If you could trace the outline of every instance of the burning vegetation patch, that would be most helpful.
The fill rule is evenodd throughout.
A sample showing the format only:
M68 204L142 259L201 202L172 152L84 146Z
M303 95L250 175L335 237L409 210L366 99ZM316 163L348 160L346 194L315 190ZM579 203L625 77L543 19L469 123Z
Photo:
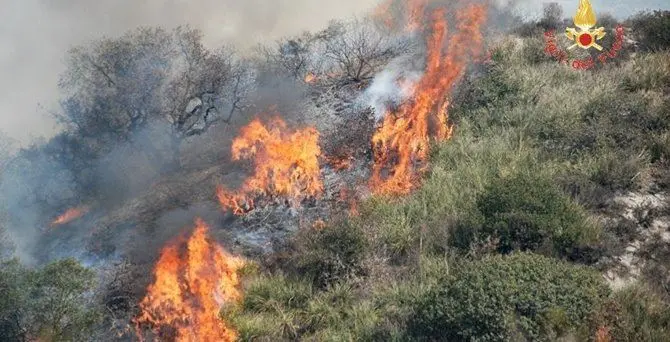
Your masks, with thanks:
M51 227L53 227L69 223L85 215L90 209L86 206L82 206L78 207L72 208L67 209L64 213L55 218L51 223Z
M383 194L407 194L415 187L421 174L426 168L426 161L430 146L431 138L440 141L450 138L452 130L448 123L447 107L449 103L447 97L455 83L460 80L469 62L480 53L483 39L481 29L485 19L486 7L482 5L470 5L456 14L457 31L450 37L445 51L443 43L448 35L444 9L435 10L432 15L432 31L427 40L427 56L425 73L415 86L413 96L393 112L386 113L382 123L372 139L375 160L370 186L373 192Z
M241 296L237 271L244 265L242 260L227 253L208 236L208 226L200 219L196 219L194 232L187 238L181 236L169 243L162 251L154 270L154 282L148 287L146 295L140 303L140 314L134 319L137 329L138 338L143 339L142 327L149 327L160 340L171 339L178 341L208 342L235 341L238 333L220 319L219 314L222 305L239 300Z
M278 115L264 124L260 119L256 119L241 129L239 136L232 142L232 160L250 159L254 161L255 171L253 175L246 179L241 188L236 191L228 191L222 186L217 187L217 196L221 207L225 210L232 210L234 214L240 215L254 208L254 197L258 195L269 196L279 196L287 199L290 205L297 206L304 199L311 196L317 196L322 193L323 189L320 173L319 158L321 151L318 143L319 133L315 128L311 127L300 129L290 129L287 125Z

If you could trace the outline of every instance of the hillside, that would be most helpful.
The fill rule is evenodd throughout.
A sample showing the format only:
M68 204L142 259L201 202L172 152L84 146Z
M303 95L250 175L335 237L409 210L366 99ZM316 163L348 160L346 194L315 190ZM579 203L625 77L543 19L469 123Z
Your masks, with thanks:
M230 51L207 51L195 29L142 29L73 49L62 85L65 94L60 118L69 129L52 140L23 150L3 165L3 229L13 241L0 268L0 341L84 341L234 341L659 341L670 340L670 23L668 11L640 13L624 21L599 16L598 24L607 30L602 46L614 45L618 23L625 27L625 40L618 55L585 71L560 63L545 51L545 32L573 25L556 6L549 6L542 20L524 23L502 9L482 3L454 4L389 1L369 18L333 23L322 31L287 38L245 57Z

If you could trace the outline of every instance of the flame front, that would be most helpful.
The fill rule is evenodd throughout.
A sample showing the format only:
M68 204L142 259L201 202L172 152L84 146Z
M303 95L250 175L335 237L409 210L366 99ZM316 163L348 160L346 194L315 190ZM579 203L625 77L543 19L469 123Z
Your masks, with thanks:
M596 25L596 16L592 8L591 4L589 0L580 0L578 9L576 15L573 17L575 26L579 27L585 30Z
M141 326L149 326L160 339L194 342L235 341L238 334L219 318L220 307L225 303L238 301L241 297L237 272L243 264L242 260L226 253L220 246L209 239L207 226L201 219L196 219L196 226L191 236L186 240L182 237L171 242L162 251L154 270L154 282L148 287L146 295L140 303L140 314L134 319L138 336L142 341Z
M232 209L235 214L240 214L253 208L253 197L258 194L269 196L281 196L287 198L292 205L297 206L302 199L311 196L317 196L323 192L323 186L320 176L320 168L318 158L322 154L318 144L319 134L315 128L311 127L293 131L289 130L285 122L276 115L266 126L257 118L241 129L240 135L234 139L232 146L232 156L234 160L247 159L253 159L255 164L255 174L246 180L239 191L231 192L220 185L217 189L217 196L223 209Z
M88 212L88 207L82 206L83 207L69 208L62 214L56 218L51 222L51 227L55 226L65 224L70 222L82 216Z
M480 28L485 19L486 8L482 5L471 5L456 14L458 31L449 40L446 56L443 52L443 42L447 35L447 24L443 10L439 9L433 12L432 32L427 41L427 60L425 73L414 89L413 99L403 104L396 113L387 113L381 125L372 138L375 160L370 186L375 193L390 194L407 194L416 184L421 171L425 170L425 163L429 149L430 137L434 136L437 140L445 140L451 137L452 129L448 124L447 96L453 86L462 76L469 60L480 53L483 37Z

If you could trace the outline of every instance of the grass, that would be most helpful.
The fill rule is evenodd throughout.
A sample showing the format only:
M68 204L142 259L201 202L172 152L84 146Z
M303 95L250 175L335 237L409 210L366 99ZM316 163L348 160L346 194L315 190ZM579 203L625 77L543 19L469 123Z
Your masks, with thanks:
M480 77L470 79L458 89L451 113L456 129L453 139L435 146L431 152L430 169L418 190L403 198L373 197L361 204L360 217L330 224L321 231L299 233L293 243L293 255L276 271L247 277L244 303L229 317L245 340L314 340L337 341L364 340L400 341L420 337L411 333L417 329L416 313L431 306L422 301L439 292L449 299L455 293L438 289L462 289L465 294L478 275L467 270L477 264L483 278L503 266L514 270L500 254L522 249L546 255L529 257L528 263L555 273L583 272L595 277L595 268L570 263L590 264L619 252L631 233L628 226L612 224L601 227L594 218L612 210L610 200L616 194L649 189L653 183L670 184L670 173L663 173L670 159L670 113L668 52L657 52L622 55L619 61L590 71L573 70L541 55L542 44L528 37L521 46L513 39L502 42L493 52L493 60ZM533 334L539 341L569 333L578 338L593 338L597 330L621 340L655 341L667 339L666 298L659 298L652 290L636 288L609 295L599 290L596 298L582 298L591 304L561 304L533 316L531 321L493 311L480 317L489 331L471 330L448 315L446 322L470 339L491 340L503 333ZM561 293L584 289L584 294L603 285L562 285L554 278L546 283L527 286L533 294L520 299L524 305L537 306L546 286L565 286ZM475 283L500 289L516 288L522 276L502 276L489 283ZM620 325L597 308L609 300L623 317ZM487 299L466 296L472 305L486 307ZM487 234L472 238L479 229ZM634 297L641 293L647 296L638 301ZM456 301L448 305L462 305L464 299ZM419 331L428 326L419 322ZM577 326L580 319L589 324Z

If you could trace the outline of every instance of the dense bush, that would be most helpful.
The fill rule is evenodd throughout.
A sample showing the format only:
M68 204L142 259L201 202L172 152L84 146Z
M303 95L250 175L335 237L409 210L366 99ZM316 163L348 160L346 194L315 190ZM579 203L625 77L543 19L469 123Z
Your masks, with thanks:
M654 51L670 49L670 11L664 10L657 10L652 12L642 12L631 18L630 23L633 32L642 48L646 50L650 50Z
M515 250L526 250L537 251L551 255L566 255L585 243L597 238L598 228L588 223L585 212L574 203L550 181L538 176L520 174L494 180L477 199L477 207L480 215L479 224L461 225L454 237L454 243L459 247L468 249L474 244L493 240L499 253L509 253Z
M67 259L53 262L37 269L30 269L23 267L14 259L0 264L0 339L4 341L30 340L67 341L81 340L90 336L91 330L98 321L99 313L91 301L91 292L94 288L95 273L71 259Z
M586 267L576 266L534 254L517 253L507 256L494 256L466 265L453 281L437 287L416 303L416 315L410 323L409 332L413 337L424 339L489 341L530 340L534 341L551 340L578 330L592 312L598 311L603 300L608 296L609 290L598 273Z
M294 250L291 257L286 264L286 268L313 282L318 287L323 288L349 277L362 274L364 270L362 264L366 249L367 241L360 227L349 222L343 222L323 227L319 226L311 227L298 234L293 242Z

